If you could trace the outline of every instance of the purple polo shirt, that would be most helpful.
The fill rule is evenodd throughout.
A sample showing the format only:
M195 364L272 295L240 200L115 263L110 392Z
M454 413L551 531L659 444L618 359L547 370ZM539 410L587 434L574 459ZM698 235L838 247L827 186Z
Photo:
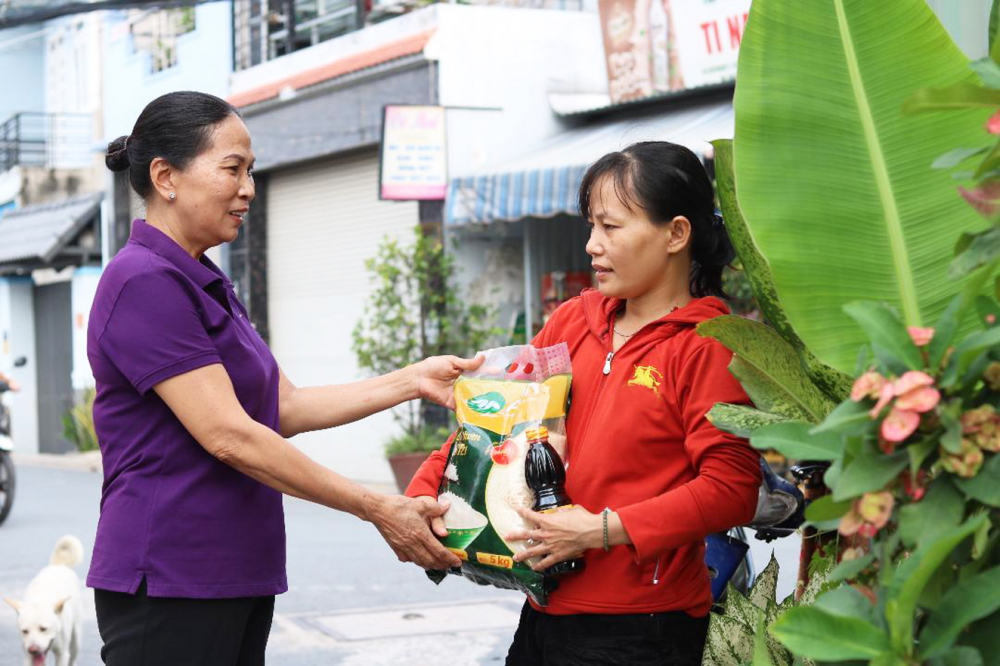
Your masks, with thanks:
M207 257L197 261L166 235L141 220L134 221L129 242L108 265L101 278L91 312L88 333L88 354L97 385L94 420L104 464L101 512L87 585L100 589L134 594L145 576L150 597L221 598L274 595L286 591L284 519L281 494L215 459L193 438L152 388L166 379L207 365L221 363L231 378L239 403L253 419L278 431L278 367L270 351L252 326L228 279Z

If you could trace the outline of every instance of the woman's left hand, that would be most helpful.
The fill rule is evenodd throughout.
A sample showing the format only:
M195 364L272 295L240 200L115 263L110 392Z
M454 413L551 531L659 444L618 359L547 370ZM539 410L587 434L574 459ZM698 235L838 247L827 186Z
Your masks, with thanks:
M527 523L536 525L535 529L516 531L504 536L507 541L531 541L529 548L514 555L514 560L520 562L533 558L542 558L531 567L536 571L542 571L560 562L574 559L581 556L585 550L603 546L603 526L600 514L594 514L579 506L548 513L538 513L522 507L518 511Z
M455 381L463 372L477 369L485 361L485 356L481 355L473 359L466 359L454 356L440 356L428 358L411 366L415 376L417 394L419 398L431 400L450 409L455 409L454 393L452 388Z

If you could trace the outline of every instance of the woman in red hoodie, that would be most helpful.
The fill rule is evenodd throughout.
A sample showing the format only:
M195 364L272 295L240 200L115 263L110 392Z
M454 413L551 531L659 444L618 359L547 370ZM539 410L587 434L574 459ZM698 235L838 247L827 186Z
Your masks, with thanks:
M754 514L760 477L757 454L746 441L717 430L704 416L716 402L748 403L746 393L727 370L732 354L715 340L697 335L697 323L726 313L720 274L735 255L725 228L715 211L712 184L697 157L685 147L665 142L643 142L600 158L585 174L579 193L580 212L592 228L587 248L599 287L561 306L532 342L537 348L567 342L572 356L573 396L567 423L567 491L576 507L547 515L522 510L533 530L507 535L508 540L531 539L534 546L516 556L517 561L540 556L536 571L582 555L587 565L582 572L563 576L545 608L526 602L507 660L508 666L700 665L711 606L710 579L704 560L704 537L749 521ZM429 458L406 491L409 496L436 496L447 455L447 446Z

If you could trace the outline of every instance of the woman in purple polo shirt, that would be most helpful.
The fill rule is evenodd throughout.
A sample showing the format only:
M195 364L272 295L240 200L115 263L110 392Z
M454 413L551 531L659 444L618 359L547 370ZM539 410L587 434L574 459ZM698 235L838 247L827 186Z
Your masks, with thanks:
M370 520L401 559L439 570L461 563L435 539L428 525L444 508L436 503L374 493L312 461L284 439L298 433L338 426L418 397L449 405L453 379L482 362L438 356L378 378L347 385L298 388L284 376L233 292L232 282L203 254L207 249L235 239L254 196L252 141L238 111L223 100L201 93L177 92L155 99L140 114L131 135L110 143L105 163L114 171L127 171L132 188L145 201L147 220L135 220L128 243L109 264L100 281L89 321L88 353L97 384L94 419L105 466L101 513L87 585L94 587L103 659L110 666L238 666L262 664L276 595L287 590L282 492Z

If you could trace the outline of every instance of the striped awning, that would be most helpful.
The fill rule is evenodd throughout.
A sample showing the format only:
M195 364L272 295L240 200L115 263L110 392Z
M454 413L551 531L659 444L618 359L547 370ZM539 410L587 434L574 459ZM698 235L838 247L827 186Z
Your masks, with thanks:
M604 154L622 149L638 141L665 140L684 145L700 156L711 148L709 141L733 136L733 110L730 102L687 106L656 115L608 122L572 129L550 138L531 153L477 174L454 177L449 182L445 213L446 224L456 226L533 218L547 218L562 214L578 214L577 191L587 168Z

